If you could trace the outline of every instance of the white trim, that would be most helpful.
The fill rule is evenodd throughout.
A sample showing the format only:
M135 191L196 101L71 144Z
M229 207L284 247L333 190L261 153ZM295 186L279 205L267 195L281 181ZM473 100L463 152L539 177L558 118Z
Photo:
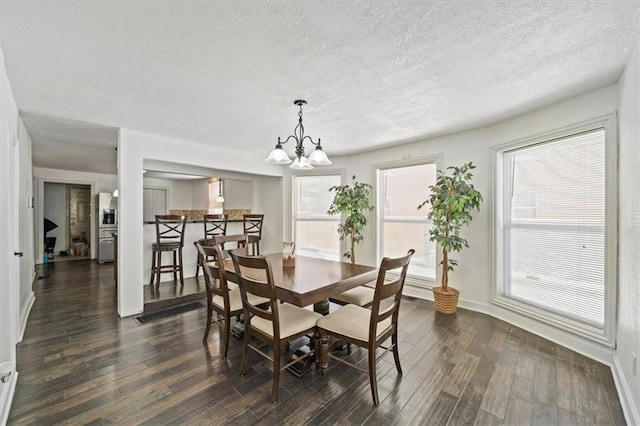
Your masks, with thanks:
M21 308L20 313L21 311L17 340L18 343L22 341L25 330L30 312L35 301L35 297L33 291L31 291L28 298Z
M491 303L529 317L537 321L615 349L616 328L617 254L617 153L616 112L611 114L493 147L492 152L492 163L493 183L490 188L493 201L490 206L492 219L491 224L493 262L492 271L493 282ZM505 152L591 130L598 128L605 128L605 177L606 205L605 216L605 302L604 328L591 327L582 323L513 299L502 294L506 265L504 253L506 244L505 221L507 205L504 201L504 192L503 157Z
M619 398L625 417L627 424L632 425L640 425L640 405L639 407L640 401L634 400L632 393L629 387L629 383L626 381L625 376L622 372L622 367L619 359L617 355L614 355L613 359L612 372L613 378Z
M0 425L6 425L13 400L13 398L17 384L18 372L14 370L11 375L9 383L0 384Z

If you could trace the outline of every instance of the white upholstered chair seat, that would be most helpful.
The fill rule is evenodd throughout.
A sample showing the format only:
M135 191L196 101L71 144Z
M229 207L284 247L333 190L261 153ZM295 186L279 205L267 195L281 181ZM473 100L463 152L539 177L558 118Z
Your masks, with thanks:
M232 312L242 310L242 305L241 294L238 285L233 285L234 289L230 283L229 285L229 298L230 306L229 310ZM247 294L248 298L252 304L258 305L269 302L269 299L260 297L251 294ZM224 307L224 300L222 296L217 295L213 297L213 304L223 309Z
M280 328L280 338L285 339L310 328L314 328L318 320L322 318L321 314L286 303L278 305L278 309ZM256 316L251 319L251 326L268 335L273 337L273 327L272 322Z
M350 304L341 307L335 311L328 315L323 317L318 321L317 326L323 329L356 339L362 341L367 341L369 338L369 327L371 316L371 310L355 305ZM377 334L379 336L391 327L391 318L388 318L378 323Z
M373 301L375 290L372 288L365 286L360 286L341 293L331 298L333 301L337 301L343 304L352 304L360 306L370 305Z

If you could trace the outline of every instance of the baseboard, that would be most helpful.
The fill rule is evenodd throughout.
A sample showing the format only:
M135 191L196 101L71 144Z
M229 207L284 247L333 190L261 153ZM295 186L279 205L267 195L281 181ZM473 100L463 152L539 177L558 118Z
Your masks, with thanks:
M31 291L29 297L21 308L20 313L20 322L17 339L17 343L21 342L26 328L28 318L33 305L35 301L35 297L33 291Z
M9 383L0 384L0 425L6 425L11 407L13 398L15 391L17 383L17 378L18 374L15 370L10 377Z
M413 297L421 299L429 300L433 301L433 296L432 291L430 287L426 287L420 286L420 287L412 285L406 282L403 291L403 296Z
M618 356L614 356L612 369L612 373L623 411L628 425L640 425L640 408L638 405L640 402L635 400L632 395L627 381L625 376L621 374L622 370Z

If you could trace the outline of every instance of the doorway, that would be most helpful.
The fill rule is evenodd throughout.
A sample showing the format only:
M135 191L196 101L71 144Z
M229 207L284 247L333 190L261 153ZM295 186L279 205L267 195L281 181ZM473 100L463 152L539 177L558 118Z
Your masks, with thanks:
M91 258L91 185L45 182L43 194L44 246L42 262L54 262L85 259Z

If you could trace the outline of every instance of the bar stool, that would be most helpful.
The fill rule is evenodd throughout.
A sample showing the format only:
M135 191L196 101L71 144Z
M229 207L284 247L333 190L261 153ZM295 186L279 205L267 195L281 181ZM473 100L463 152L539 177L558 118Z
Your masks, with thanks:
M181 285L184 286L183 271L182 249L184 244L184 238L186 222L186 216L174 215L155 215L156 233L156 242L151 244L153 253L150 285L154 285L154 278L155 276L156 288L159 288L161 273L173 273L175 281L177 278L177 273L179 273L180 281ZM173 253L173 263L168 265L162 265L162 253L169 252Z
M248 241L252 248L252 255L260 255L260 249L259 244L261 240L263 219L265 214L243 214L243 226L244 234L248 235Z
M204 216L204 238L200 239L194 243L194 245L199 244L202 246L210 246L215 244L214 240L214 236L219 235L226 235L228 215L224 214L208 214ZM198 277L200 267L202 267L202 261L201 256L197 256L197 264L195 276Z

